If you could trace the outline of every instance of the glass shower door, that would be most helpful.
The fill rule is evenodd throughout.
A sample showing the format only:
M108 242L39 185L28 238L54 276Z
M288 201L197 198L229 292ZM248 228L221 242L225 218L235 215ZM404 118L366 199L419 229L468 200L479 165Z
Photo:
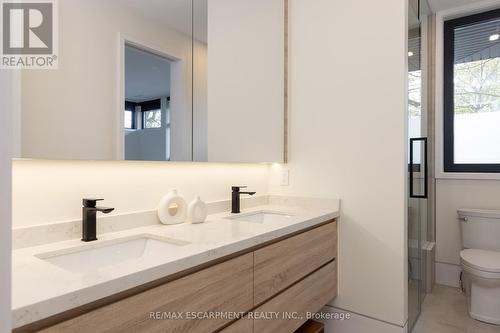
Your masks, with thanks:
M426 274L425 270L423 246L426 239L427 229L428 207L427 202L428 190L427 135L427 120L426 109L423 97L425 82L424 68L422 53L422 16L426 14L425 0L409 0L408 27L408 148L408 230L408 324L410 331L415 324L421 312L421 306L425 293L424 278Z

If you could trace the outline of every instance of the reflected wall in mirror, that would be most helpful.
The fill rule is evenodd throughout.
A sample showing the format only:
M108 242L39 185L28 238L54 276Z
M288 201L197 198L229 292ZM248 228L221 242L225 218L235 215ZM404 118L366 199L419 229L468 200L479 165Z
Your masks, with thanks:
M119 84L121 105L117 113L122 118L117 123L118 159L132 160L177 161L192 161L191 145L192 125L192 70L191 66L192 52L191 39L181 39L178 47L169 44L170 48L162 48L134 38L122 35L120 42L120 51L122 55L119 67L121 80Z
M195 18L202 15L207 18L194 21L194 36L200 46L206 41L205 47L196 47L194 52L195 72L205 70L208 76L202 75L194 75L194 123L195 127L194 142L206 140L207 157L209 161L283 162L285 146L284 134L285 50L285 18L286 0L194 0ZM204 160L205 155L195 149L194 160ZM206 127L207 133L197 130ZM205 105L207 110L205 116L202 111ZM204 100L205 85L207 100Z
M125 45L125 85L124 116L125 160L170 160L170 104L171 94L170 90L171 84L171 59L129 45Z
M197 161L224 162L282 162L285 148L284 126L285 104L285 0L67 0L58 2L59 24L59 68L55 70L23 70L21 74L20 157L47 159L121 160Z

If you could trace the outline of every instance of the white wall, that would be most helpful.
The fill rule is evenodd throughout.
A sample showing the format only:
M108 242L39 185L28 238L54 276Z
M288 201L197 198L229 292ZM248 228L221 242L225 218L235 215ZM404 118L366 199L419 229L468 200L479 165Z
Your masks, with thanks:
M85 197L99 197L105 199L103 205L115 207L114 215L138 211L155 209L161 197L175 187L189 202L198 194L206 201L230 199L231 185L245 184L260 194L268 194L269 166L264 164L224 164L168 162L147 162L117 161L112 162L80 161L15 161L13 165L13 227L50 223L77 219L81 218L81 199Z
M462 208L500 209L500 180L475 180L453 179L437 179L437 196L436 200L437 212L437 222L436 229L437 241L436 248L437 262L460 265L460 258L459 253L461 249L461 242L460 225L457 214L457 209Z
M177 160L191 159L191 112L184 112L191 109L191 37L173 31L148 19L141 17L138 13L128 9L115 0L65 0L58 2L59 10L59 69L51 71L24 71L22 91L23 102L22 157L60 159L96 159L111 160L116 158L117 130L120 119L117 113L117 99L118 43L119 33L159 50L164 51L177 60L172 69L172 75L183 78L181 84L172 83L172 135L173 145L176 149L172 152ZM88 129L92 129L91 136Z
M13 87L12 80L14 72L6 70L0 70L0 190L0 292L0 332L9 332L11 328L11 160L12 138L12 123L13 95L12 91Z
M210 0L208 8L208 161L283 162L284 131L284 123L284 0Z
M150 128L132 131L125 135L125 159L128 160L166 161L166 136L167 130L164 128Z
M271 192L327 197L339 197L342 201L339 235L339 295L334 305L341 308L403 327L406 321L406 214L405 206L406 196L406 97L406 0L372 1L290 0L290 148L289 153L290 187L279 187L281 166L274 166Z

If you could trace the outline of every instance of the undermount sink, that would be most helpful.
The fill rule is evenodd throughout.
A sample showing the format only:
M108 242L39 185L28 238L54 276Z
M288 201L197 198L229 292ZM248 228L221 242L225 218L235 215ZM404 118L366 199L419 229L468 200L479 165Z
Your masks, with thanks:
M246 222L260 223L281 222L289 222L292 215L283 212L267 211L257 211L259 212L244 213L240 215L236 215L227 217L227 219Z
M135 236L106 241L87 244L81 246L43 253L35 255L38 258L48 262L66 270L73 272L86 272L118 264L135 259L152 256L159 253L168 253L176 250L180 247L188 244L190 242L151 235L144 234Z

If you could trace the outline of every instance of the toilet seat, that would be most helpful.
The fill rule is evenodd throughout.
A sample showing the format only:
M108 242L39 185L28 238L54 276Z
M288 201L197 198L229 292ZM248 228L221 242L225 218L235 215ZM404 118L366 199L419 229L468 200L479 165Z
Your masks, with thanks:
M476 249L465 249L460 252L461 260L465 270L474 275L475 275L487 278L496 278L500 279L500 252Z

